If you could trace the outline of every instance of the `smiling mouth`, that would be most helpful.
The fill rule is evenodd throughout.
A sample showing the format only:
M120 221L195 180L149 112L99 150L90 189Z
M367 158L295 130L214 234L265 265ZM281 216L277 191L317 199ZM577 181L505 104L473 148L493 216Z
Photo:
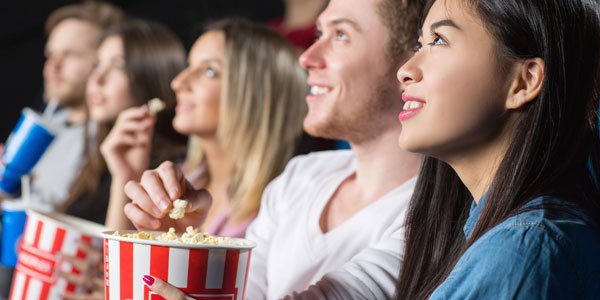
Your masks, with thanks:
M331 88L327 87L314 85L310 87L310 94L313 95L323 95L329 93L331 90Z
M403 107L403 110L412 110L422 108L424 105L424 103L419 101L406 101Z

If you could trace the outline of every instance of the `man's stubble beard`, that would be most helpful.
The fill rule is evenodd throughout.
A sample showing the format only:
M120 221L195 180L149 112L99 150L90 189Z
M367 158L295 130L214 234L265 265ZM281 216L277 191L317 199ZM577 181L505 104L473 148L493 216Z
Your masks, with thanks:
M333 111L330 116L319 124L307 127L305 123L305 130L312 136L331 139L345 140L357 144L372 139L387 129L386 115L396 108L396 101L401 101L399 93L398 82L395 78L395 69L381 76L376 82L380 83L365 100L359 99L364 102L359 108L352 111L344 111L344 114L340 114Z
M48 95L48 93L43 97L46 103L52 100L57 101L57 104L61 107L69 109L70 108L81 108L85 103L85 95L86 81L84 81L83 84L71 85L67 86L67 88L62 90L52 92L53 95ZM55 95L58 93L64 95Z

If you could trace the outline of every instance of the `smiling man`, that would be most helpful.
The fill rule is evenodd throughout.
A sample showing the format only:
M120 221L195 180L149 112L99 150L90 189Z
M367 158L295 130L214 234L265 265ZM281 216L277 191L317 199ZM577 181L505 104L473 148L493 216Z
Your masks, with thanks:
M247 238L258 243L252 254L246 299L389 299L393 295L403 249L399 246L404 238L404 218L414 187L421 157L399 149L396 144L401 128L397 118L402 110L401 89L395 77L396 70L411 54L416 38L423 1L399 0L332 0L316 22L320 37L300 57L299 62L309 73L310 94L305 98L310 109L304 121L305 130L313 136L350 141L351 150L313 153L293 159L282 174L271 183L264 192L259 214L247 233ZM153 278L146 283L155 291L174 299L182 296L181 292L161 280ZM207 199L196 197L189 202L198 210L206 205ZM134 193L129 193L135 202L139 200Z
M411 197L420 162L420 156L399 150L396 144L401 129L397 118L402 109L401 90L394 78L395 71L411 54L410 50L415 40L423 2L406 0L332 0L316 22L320 38L300 56L300 64L307 70L310 93L306 99L310 109L304 121L304 129L313 136L350 141L351 150L315 153L298 157L290 162L282 175L273 182L264 193L261 210L255 222L249 229L247 238L258 243L252 257L247 295L249 299L272 299L284 297L308 299L386 299L392 297L402 255L399 245L404 236L404 215Z

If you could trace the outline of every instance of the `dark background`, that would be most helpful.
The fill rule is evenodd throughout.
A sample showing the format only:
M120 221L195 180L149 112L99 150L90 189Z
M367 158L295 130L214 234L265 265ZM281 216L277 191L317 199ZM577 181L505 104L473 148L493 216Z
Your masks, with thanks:
M43 54L45 39L43 29L46 18L55 9L64 5L80 2L65 0L40 0L36 1L3 1L0 10L0 119L0 142L5 141L16 122L23 107L32 106L36 109L41 109L43 83L42 72L44 59ZM199 26L208 20L229 16L245 17L264 23L283 14L283 4L281 0L125 0L111 0L110 2L120 7L130 16L139 17L160 22L171 28L181 39L188 50L197 35Z

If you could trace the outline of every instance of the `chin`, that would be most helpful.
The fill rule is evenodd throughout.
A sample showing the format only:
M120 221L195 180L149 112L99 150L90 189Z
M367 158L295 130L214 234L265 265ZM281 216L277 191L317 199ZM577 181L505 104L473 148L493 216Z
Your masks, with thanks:
M423 149L422 145L419 145L418 141L411 140L409 137L404 136L401 134L398 139L398 144L401 149L407 151L415 153L424 153L422 152L426 149Z

